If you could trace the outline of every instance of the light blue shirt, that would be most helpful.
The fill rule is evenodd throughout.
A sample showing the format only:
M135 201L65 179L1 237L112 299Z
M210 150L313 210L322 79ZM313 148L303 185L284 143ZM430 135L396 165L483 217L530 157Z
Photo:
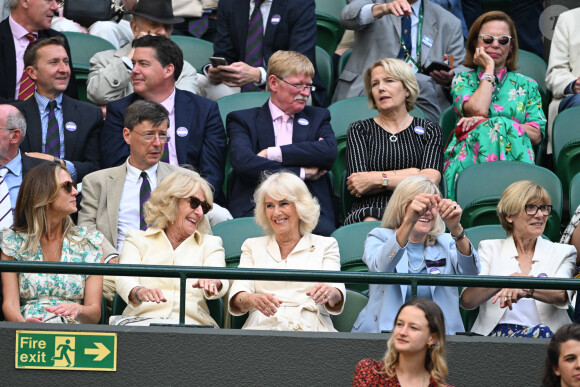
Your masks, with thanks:
M6 174L4 179L8 187L11 203L12 212L14 210L18 194L22 181L22 159L21 154L19 149L17 156L4 166L9 170Z
M42 153L46 153L46 148L45 150L48 122L49 110L47 106L51 100L35 92L34 96L35 96L39 109L42 129ZM64 159L65 157L65 150L63 124L62 99L62 93L55 100L57 103L55 113L59 128L60 151L59 158ZM77 181L77 177L76 170L73 163L65 159L66 167L70 174L73 181Z

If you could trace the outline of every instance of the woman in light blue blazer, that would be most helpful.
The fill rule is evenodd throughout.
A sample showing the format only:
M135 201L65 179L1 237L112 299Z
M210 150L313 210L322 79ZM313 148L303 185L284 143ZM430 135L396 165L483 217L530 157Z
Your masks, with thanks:
M368 267L370 272L477 275L480 270L479 259L475 250L466 236L460 221L462 210L456 202L448 199L441 199L438 187L426 177L414 176L406 179L397 186L386 208L380 227L371 231L366 239L363 260ZM380 332L384 330L392 330L395 316L399 307L411 298L411 287L407 285L382 285L370 284L369 303L361 312L353 327L352 332ZM459 309L459 295L456 287L433 286L418 286L417 296L432 299L443 310L447 334L453 334L464 331ZM445 225L450 230L450 234L444 233Z

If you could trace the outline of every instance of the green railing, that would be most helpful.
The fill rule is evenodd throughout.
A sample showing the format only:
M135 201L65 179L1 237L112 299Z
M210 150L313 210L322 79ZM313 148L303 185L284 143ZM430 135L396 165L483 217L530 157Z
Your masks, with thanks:
M403 273L378 273L296 270L251 269L148 265L114 265L75 263L35 262L0 261L0 272L52 273L67 274L85 274L119 276L161 277L172 278L180 278L180 308L179 325L185 325L185 299L186 279L191 278L239 279L254 280L312 282L364 283L373 284L399 284L412 285L412 298L417 296L417 286L422 285L456 286L538 289L580 290L580 280L572 279L565 279L522 277L447 275L409 274Z

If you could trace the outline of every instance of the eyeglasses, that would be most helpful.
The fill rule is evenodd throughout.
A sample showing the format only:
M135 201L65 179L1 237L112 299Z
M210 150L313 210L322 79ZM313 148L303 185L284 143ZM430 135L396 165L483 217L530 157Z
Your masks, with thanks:
M493 44L494 40L498 41L499 45L504 46L508 45L511 41L512 37L508 35L504 35L496 36L489 34L479 34L478 37L482 38L483 43L487 45L489 45Z
M59 184L60 188L64 188L68 193L72 193L72 192L73 187L76 191L77 187L77 182L67 181L66 182Z
M6 128L0 127L0 130L3 130L4 129L9 131L19 129L17 128Z
M540 206L533 204L526 204L525 207L525 213L530 216L534 216L537 214L538 210L540 210L544 216L548 216L552 212L553 206L551 205L540 205Z
M203 214L207 214L212 208L210 204L205 201L201 201L201 200L195 197L190 197L190 204L191 208L195 210L196 209L201 205L202 210Z
M316 89L316 87L314 85L310 84L293 84L288 82L282 78L278 76L276 76L278 79L289 85L294 87L300 91L301 92L309 88L310 92L314 92Z
M160 143L167 143L171 138L172 137L165 135L167 134L143 134L138 132L134 130L131 131L143 137L146 141L150 142L155 140L155 138L159 138Z

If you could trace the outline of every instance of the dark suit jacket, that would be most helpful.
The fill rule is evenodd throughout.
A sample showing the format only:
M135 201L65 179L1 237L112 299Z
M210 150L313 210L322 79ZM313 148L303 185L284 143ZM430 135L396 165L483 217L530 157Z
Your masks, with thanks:
M266 66L271 55L278 50L289 50L299 52L308 57L316 69L315 52L317 32L314 0L273 0L263 40L263 55ZM223 57L230 63L239 61L244 62L249 19L250 0L220 0L218 7L218 22L217 37L214 41L214 56ZM316 72L313 82L316 87L313 98L317 106L328 106L327 91ZM272 23L272 18L276 14L280 21L276 24Z
M211 184L215 191L216 202L224 202L222 188L224 177L226 154L226 136L217 103L196 95L190 92L176 89L175 102L175 129L186 128L188 133L182 137L176 134L175 141L178 163L191 165ZM131 94L117 101L112 102L107 105L107 114L101 138L101 153L102 167L107 168L123 164L131 152L123 137L124 118L126 108L141 97L134 93Z
M283 162L272 161L256 155L261 151L269 147L275 146L274 130L268 102L261 107L233 112L227 115L227 130L230 142L230 159L235 175L228 208L234 217L253 216L254 205L253 194L265 171L275 172L283 170L292 172L299 176L301 167L316 167L326 170L330 170L337 156L337 141L330 124L330 114L327 109L307 106L302 112L295 114L293 121L293 133L292 144L281 147ZM319 222L314 233L328 236L336 227L333 203L333 192L328 174L315 181L305 181L310 191L319 200L321 211Z
M0 101L13 101L17 80L22 74L16 74L16 69L15 50L12 32L10 28L8 17L0 23ZM65 92L65 94L73 98L78 99L78 92L75 74L72 70L73 66L70 60L71 56L69 44L64 35L52 29L38 31L38 38L44 38L58 36L65 38L65 48L68 54L71 70L71 74L68 86Z
M102 110L94 105L79 101L63 95L62 103L63 115L63 128L67 122L74 122L78 129L71 131L64 128L65 155L64 159L73 163L75 167L78 181L82 181L85 175L99 169L99 140L103 123ZM14 105L21 110L27 121L27 133L24 140L19 147L22 152L42 152L42 131L40 113L36 98L32 97L26 101L15 102Z

